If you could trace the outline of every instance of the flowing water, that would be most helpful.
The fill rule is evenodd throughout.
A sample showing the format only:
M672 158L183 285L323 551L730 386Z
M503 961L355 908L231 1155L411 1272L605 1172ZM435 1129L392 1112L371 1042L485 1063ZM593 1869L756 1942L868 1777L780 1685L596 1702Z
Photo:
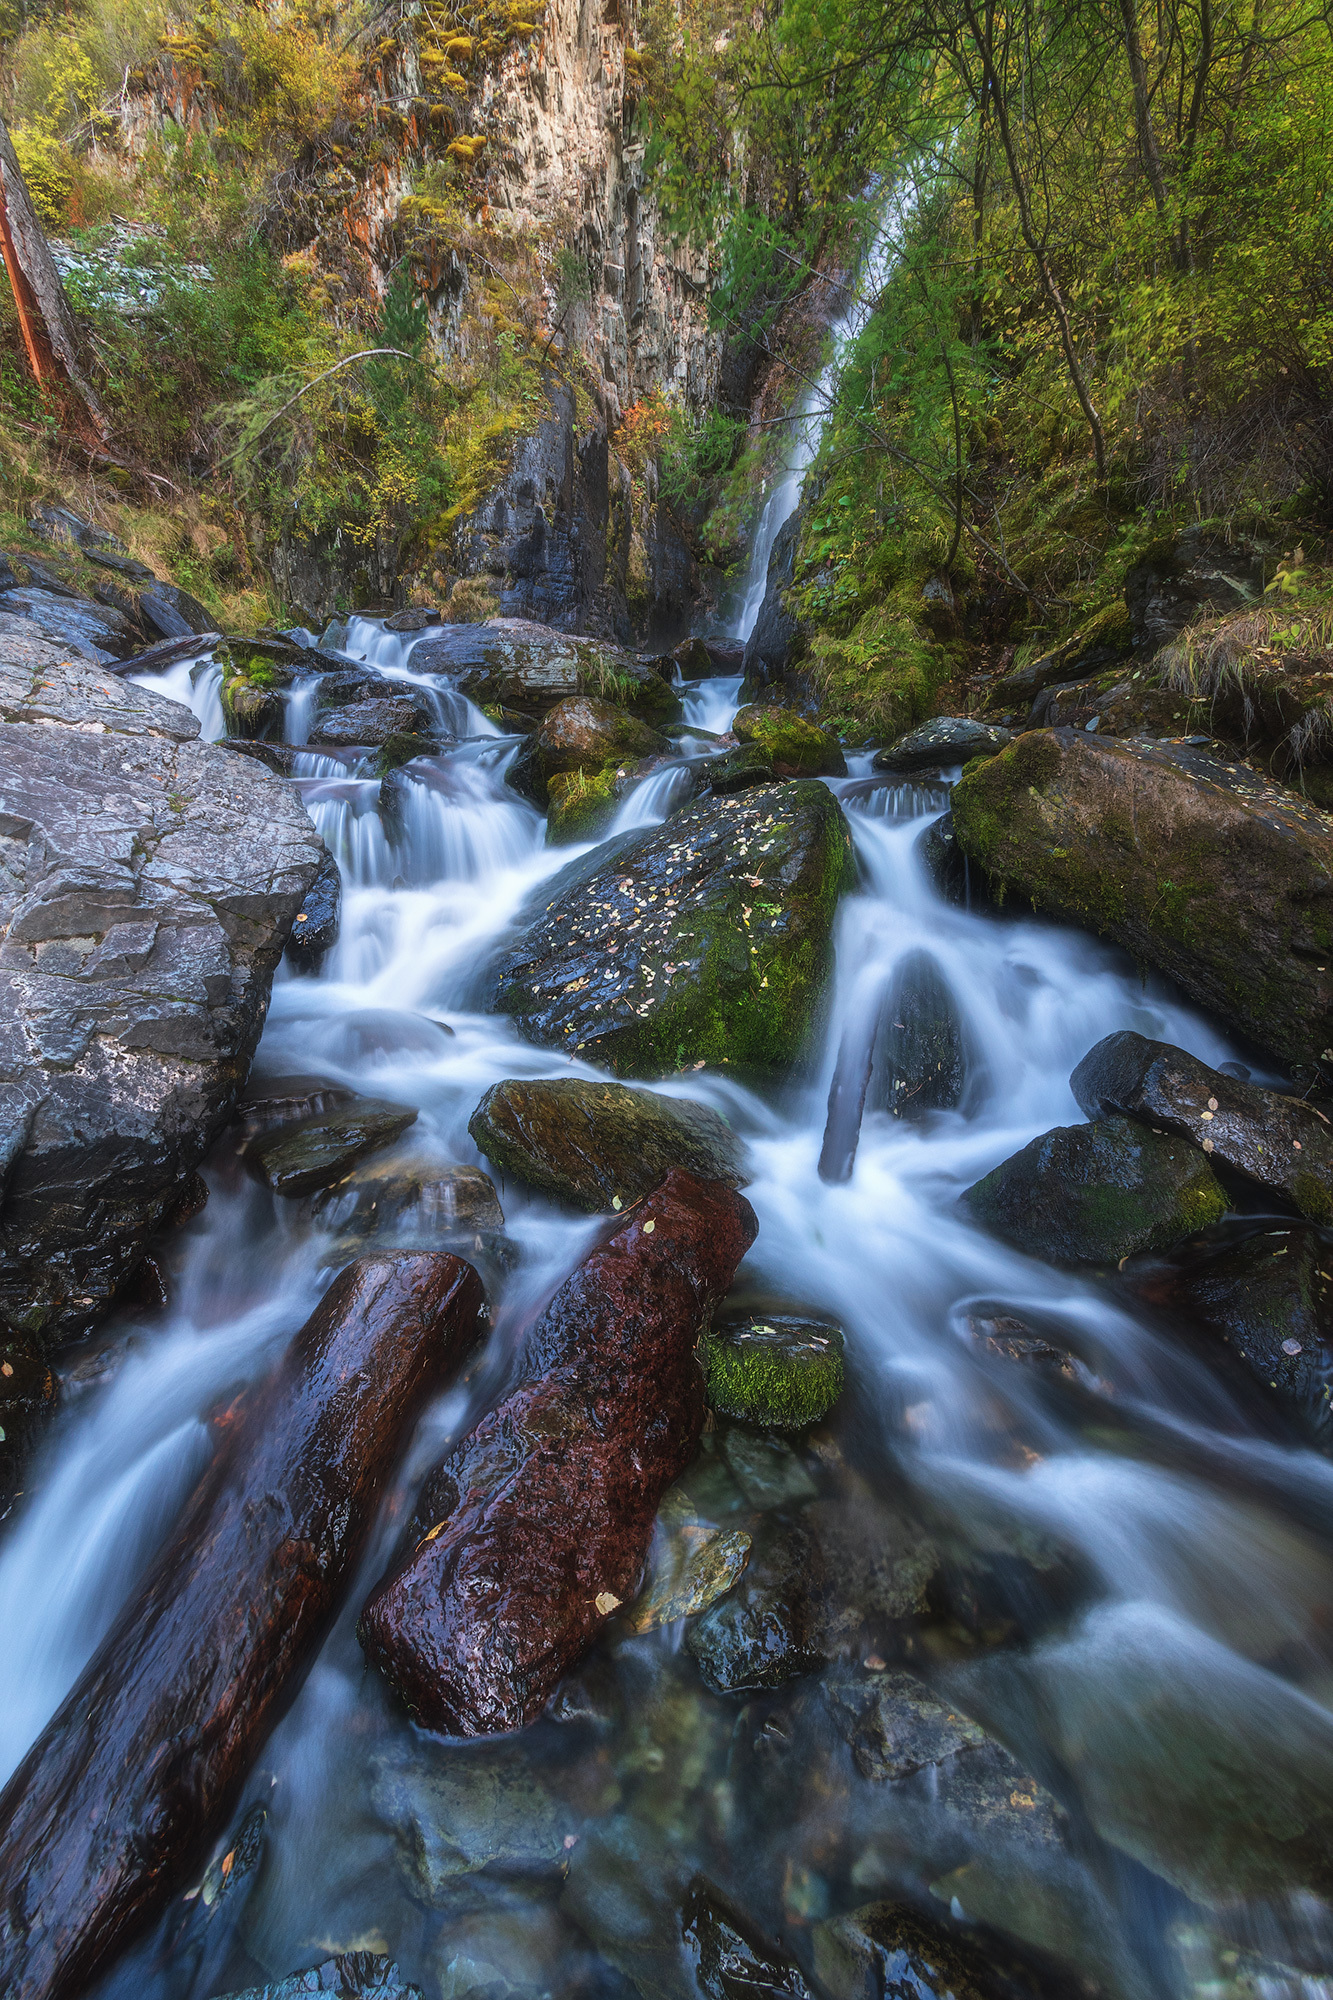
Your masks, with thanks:
M905 1657L963 1697L1067 1810L1064 1839L1037 1838L1023 1788L971 1807L932 1769L892 1784L857 1774L817 1675L744 1702L708 1694L678 1629L606 1637L545 1720L501 1744L445 1744L415 1733L362 1660L353 1628L423 1472L500 1391L526 1323L601 1230L510 1184L502 1190L514 1261L491 1270L496 1324L486 1352L420 1425L346 1607L292 1710L261 1754L226 1840L247 1866L212 1870L105 1982L126 2000L198 2000L356 1948L391 1952L429 1994L625 1996L637 1939L680 1939L672 1883L699 1868L809 1962L812 1927L831 1912L900 1893L1048 1945L1111 1995L1223 1994L1224 1929L1314 1969L1265 1998L1328 1996L1324 1906L1234 1857L1290 1841L1294 1795L1333 1771L1333 1472L1197 1354L1102 1282L1053 1270L977 1232L958 1213L958 1192L1039 1132L1080 1118L1067 1078L1088 1047L1114 1029L1135 1028L1218 1062L1235 1054L1211 1023L1099 943L1019 914L972 913L940 899L917 844L948 798L941 784L876 786L858 758L843 795L861 873L838 918L834 999L806 1078L766 1095L703 1071L655 1087L718 1107L750 1145L759 1236L737 1283L741 1296L817 1307L847 1328L850 1386L816 1446L783 1459L779 1508L808 1498L874 1547L903 1513L925 1523L943 1558L927 1612L894 1629ZM245 1175L228 1135L207 1162L210 1203L168 1246L172 1304L159 1318L121 1314L96 1336L0 1555L0 1759L11 1770L73 1681L171 1524L202 1462L209 1410L268 1367L348 1253L331 1218L274 1198ZM255 1075L314 1074L418 1109L403 1154L477 1164L466 1122L486 1087L502 1078L596 1073L528 1044L477 1006L482 974L530 894L571 858L545 848L543 820L503 782L514 747L448 686L427 684L458 746L412 767L391 838L377 815L378 783L352 758L299 753L296 780L345 877L342 935L316 979L279 971ZM871 1113L848 1182L828 1186L816 1171L836 1050L866 1034L894 967L920 949L930 953L962 1020L970 1077L962 1108L912 1125ZM988 1355L976 1326L1008 1315L1076 1355L1075 1370L1053 1382ZM411 680L410 644L361 619L333 637L392 675ZM684 761L631 792L618 825L651 825L689 788ZM698 1488L720 1520L756 1499L726 1474L721 1433L707 1439ZM715 732L734 708L739 683L714 679L683 689L691 724ZM196 665L150 683L191 702L211 733L217 683ZM1208 1872L1219 1918L1185 1896ZM234 1830L263 1827L257 1863Z

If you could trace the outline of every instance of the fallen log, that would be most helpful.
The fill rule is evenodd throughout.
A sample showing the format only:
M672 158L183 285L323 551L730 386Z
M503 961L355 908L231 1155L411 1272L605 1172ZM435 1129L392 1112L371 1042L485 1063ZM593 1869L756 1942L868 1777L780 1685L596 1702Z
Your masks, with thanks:
M195 1867L233 1807L253 1758L291 1700L324 1635L365 1544L385 1482L422 1402L463 1358L480 1334L481 1288L474 1271L450 1255L363 1258L337 1278L274 1372L218 1417L216 1451L171 1540L69 1696L0 1795L0 1993L7 2000L76 2000Z
M706 1406L695 1344L757 1231L753 1210L731 1187L673 1170L605 1245L591 1254L558 1291L528 1337L525 1381L429 1476L416 1512L421 1537L404 1563L377 1586L362 1612L358 1633L369 1660L381 1669L417 1722L452 1734L477 1736L522 1726L537 1717L560 1678L639 1583L661 1494L695 1454Z

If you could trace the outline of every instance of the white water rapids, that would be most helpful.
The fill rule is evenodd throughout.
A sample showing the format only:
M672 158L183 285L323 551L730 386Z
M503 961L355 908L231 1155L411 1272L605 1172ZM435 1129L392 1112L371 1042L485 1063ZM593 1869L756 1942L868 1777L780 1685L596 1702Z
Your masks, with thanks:
M975 1552L1057 1550L1086 1576L1092 1599L1044 1621L1021 1675L995 1687L991 1718L1020 1756L1056 1756L1074 1808L1120 1766L1145 1759L1163 1788L1160 1868L1174 1853L1173 1769L1154 1737L1154 1703L1167 1690L1222 1760L1252 1736L1265 1760L1327 1759L1330 1739L1333 1469L1237 1401L1201 1358L1111 1304L1099 1285L1036 1263L971 1228L955 1206L960 1191L1035 1135L1080 1118L1067 1079L1084 1052L1113 1029L1134 1028L1219 1063L1234 1053L1212 1025L1097 942L1018 914L971 913L943 902L925 875L916 843L945 798L923 786L869 789L860 758L844 794L861 876L838 917L834 1000L807 1078L766 1096L702 1071L657 1087L717 1106L749 1142L759 1231L744 1281L833 1313L848 1330L848 1418L886 1491L916 1495ZM209 1930L199 1907L183 1903L105 1984L109 1994L195 2000L353 1948L387 1950L438 2000L469 1992L467 1965L498 1965L517 1993L625 1994L542 1889L497 1888L479 1860L433 1898L409 1892L385 1774L457 1756L425 1747L365 1668L352 1628L422 1473L498 1389L522 1323L599 1230L510 1183L503 1206L521 1257L483 1360L432 1409L414 1441L362 1574L296 1705L262 1754L245 1796L268 1806L265 1862L254 1887ZM8 1774L61 1700L172 1523L200 1463L208 1410L266 1367L311 1310L341 1257L336 1240L244 1176L226 1137L207 1166L210 1204L176 1241L171 1307L153 1320L122 1312L98 1340L118 1356L108 1375L70 1398L31 1481L31 1499L0 1543L0 1760ZM376 817L377 781L307 752L298 782L345 876L342 934L317 979L279 972L256 1075L316 1074L420 1111L404 1145L447 1162L479 1163L466 1124L484 1090L498 1079L596 1073L520 1040L506 1021L476 1012L480 975L532 891L572 857L543 845L543 821L502 779L513 746L443 684L429 684L464 741L417 767L398 846ZM689 1660L660 1635L622 1645L617 1657L632 1720L588 1752L587 1782L562 1794L570 1850L605 1816L612 1790L629 1819L673 1777L670 1839L690 1855L703 1812L737 1812L732 1704L699 1693ZM835 1050L898 962L920 948L932 954L961 1014L972 1067L966 1112L938 1112L918 1127L870 1115L849 1183L827 1186L816 1172ZM1068 1949L1120 1995L1187 1990L1162 1939L1180 1912L1156 1874L1094 1841L1071 1894L1089 1927ZM819 1841L805 1849L797 1800L730 1862L732 1887L782 1911L791 1937L824 1910ZM1013 1313L1074 1349L1098 1383L1104 1417L1047 1395L1022 1368L988 1363L965 1335L973 1310ZM894 1808L883 1787L854 1826L862 1900L885 1889L877 1855ZM410 645L359 619L346 649L409 679ZM217 683L200 667L175 667L151 684L192 700L213 734ZM619 824L651 824L685 783L673 769L631 793ZM1269 1945L1319 1930L1308 1900L1275 1897L1265 1909ZM736 702L736 681L686 688L688 720L715 730ZM711 1728L691 1751L671 1732L684 1685Z

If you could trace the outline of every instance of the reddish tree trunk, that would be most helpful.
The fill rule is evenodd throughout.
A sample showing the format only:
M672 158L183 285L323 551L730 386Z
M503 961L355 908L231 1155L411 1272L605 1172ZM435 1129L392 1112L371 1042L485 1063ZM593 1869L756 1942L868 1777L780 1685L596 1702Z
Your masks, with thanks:
M16 303L20 329L30 367L38 386L65 404L71 423L94 449L106 444L107 430L104 414L80 361L78 337L69 304L5 125L0 119L0 250Z
M696 1449L704 1414L703 1380L693 1350L713 1306L728 1287L758 1228L750 1204L724 1183L701 1183L677 1169L560 1288L530 1336L526 1359L531 1376L429 1477L418 1512L424 1535L405 1564L378 1586L363 1611L359 1632L368 1658L382 1669L417 1721L458 1735L480 1735L521 1726L537 1717L561 1675L584 1651L615 1607L638 1587L662 1490L685 1469Z
M387 1476L423 1400L467 1354L480 1332L481 1286L469 1266L444 1254L363 1259L338 1277L275 1371L218 1419L216 1452L171 1541L77 1684L0 1796L0 1993L24 2000L76 2000L196 1866L232 1808L257 1751L294 1696L365 1544Z

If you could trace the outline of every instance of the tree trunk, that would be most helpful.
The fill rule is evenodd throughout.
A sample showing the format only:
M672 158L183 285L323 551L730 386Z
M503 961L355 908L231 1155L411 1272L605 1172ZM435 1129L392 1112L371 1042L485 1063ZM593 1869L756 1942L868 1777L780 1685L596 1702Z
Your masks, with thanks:
M1134 101L1136 123L1141 153L1159 217L1164 217L1166 209L1166 191L1160 156L1152 120L1147 81L1137 23L1136 0L1119 0Z
M324 1636L366 1543L387 1478L426 1396L440 1386L478 1338L482 1288L473 1270L450 1255L363 1258L338 1277L272 1374L218 1416L215 1455L168 1544L74 1688L0 1795L0 1994L31 2000L80 2000L133 1935L145 1927L201 1860L234 1806L253 1759L294 1695Z
M99 449L107 442L107 424L98 400L80 361L78 334L60 276L32 202L4 122L0 118L0 249L15 299L21 333L30 366L38 386L64 404L72 425L89 445Z
M673 1170L607 1243L585 1260L554 1296L526 1342L529 1376L427 1479L413 1525L417 1545L371 1594L358 1627L364 1649L421 1725L473 1737L524 1726L540 1714L561 1676L591 1644L614 1609L638 1589L662 1493L694 1455L704 1417L703 1376L693 1351L713 1305L726 1292L757 1228L751 1205L728 1186Z

